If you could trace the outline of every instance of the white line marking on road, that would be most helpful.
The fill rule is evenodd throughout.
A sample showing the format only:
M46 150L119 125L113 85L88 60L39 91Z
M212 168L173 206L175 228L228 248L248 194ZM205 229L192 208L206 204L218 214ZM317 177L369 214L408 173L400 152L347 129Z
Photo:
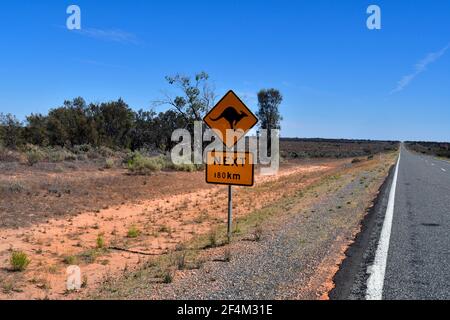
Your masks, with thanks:
M433 163L430 164L433 166L435 166L435 164Z
M366 300L382 300L383 296L383 291L387 262L392 226L393 217L394 213L395 199L399 168L401 156L401 152L400 152L390 193L384 222L374 262L372 266L368 267L368 272L370 275L367 284Z
M446 172L446 169L442 168L440 169L444 172Z

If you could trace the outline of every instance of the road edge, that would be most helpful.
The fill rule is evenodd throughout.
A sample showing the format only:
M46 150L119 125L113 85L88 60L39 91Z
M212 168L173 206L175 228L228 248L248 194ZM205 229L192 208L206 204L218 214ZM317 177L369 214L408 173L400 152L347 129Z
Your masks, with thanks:
M391 166L385 180L379 189L377 197L373 200L373 205L365 216L361 223L361 229L354 239L354 241L345 252L345 257L333 279L334 287L329 294L330 300L365 300L367 288L367 284L370 274L367 273L367 268L374 263L375 257L379 242L388 204L389 195L394 177L397 162Z

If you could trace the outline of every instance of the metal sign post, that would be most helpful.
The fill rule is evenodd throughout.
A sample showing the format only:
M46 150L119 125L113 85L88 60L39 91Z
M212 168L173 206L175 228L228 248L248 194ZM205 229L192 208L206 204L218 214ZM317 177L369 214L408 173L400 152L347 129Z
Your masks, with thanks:
M228 222L227 231L228 242L231 242L233 232L232 227L233 216L232 185L243 186L254 186L254 169L253 154L246 152L239 152L227 153L219 151L208 153L206 167L206 183L228 185ZM205 116L204 121L210 128L216 131L226 147L230 149L236 145L238 141L244 137L258 122L257 118L251 111L233 91L229 91L209 113ZM227 134L230 130L234 130L234 139L227 139Z
M232 187L233 186L229 185L228 190L228 234L228 240L229 244L231 242L232 234L232 208L233 210L232 203Z

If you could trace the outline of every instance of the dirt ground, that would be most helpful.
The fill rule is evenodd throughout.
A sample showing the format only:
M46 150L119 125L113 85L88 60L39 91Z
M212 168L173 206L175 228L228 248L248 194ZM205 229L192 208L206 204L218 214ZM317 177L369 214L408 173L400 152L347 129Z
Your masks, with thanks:
M208 300L212 299L227 300L257 300L261 299L304 300L328 299L328 294L334 287L333 278L345 256L346 250L360 230L360 224L371 205L396 158L395 153L386 156L351 165L338 167L317 179L311 184L302 186L298 185L294 193L290 187L285 195L273 201L266 201L261 209L257 208L244 217L239 217L239 231L235 235L231 244L217 242L216 246L211 246L211 240L207 238L195 241L182 250L157 258L151 259L137 270L124 272L122 277L114 279L106 279L97 292L89 297L97 299L157 299ZM277 185L292 186L293 181L300 181L295 174L267 184L266 188L277 191ZM201 266L196 265L195 261L202 261ZM256 186L255 191L263 186ZM167 279L167 271L171 272Z
M205 184L203 172L192 173L164 172L145 177L139 176L129 176L122 169L100 170L96 166L46 165L34 168L9 164L0 166L0 182L3 187L0 202L0 299L73 299L83 296L99 287L106 279L119 277L125 272L139 266L150 256L159 256L196 237L207 234L216 227L225 223L227 194L225 188ZM255 188L236 188L234 207L237 219L271 203L295 193L319 180L323 176L350 166L350 159L346 160L296 161L285 163L279 175L274 177L258 177ZM78 293L66 293L66 269L71 264L79 265L82 269L84 285L83 291ZM31 263L25 272L17 273L9 271L9 258L13 250L21 250L30 257Z

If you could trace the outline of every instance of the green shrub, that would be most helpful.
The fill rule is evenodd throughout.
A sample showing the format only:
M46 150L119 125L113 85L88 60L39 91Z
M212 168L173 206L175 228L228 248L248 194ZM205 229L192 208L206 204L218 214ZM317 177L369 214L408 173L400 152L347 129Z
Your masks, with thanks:
M162 280L164 284L169 284L173 282L174 275L172 271L173 270L167 269L163 274L162 278L163 278Z
M176 171L191 172L193 172L197 170L196 166L193 164L179 164L179 165L171 163L168 167L169 168Z
M261 225L257 225L254 231L254 240L257 242L261 241L263 233L263 227L262 229Z
M83 154L87 153L92 150L92 146L88 145L89 144L86 144L82 145L78 145L73 147L72 149L73 153L78 154L76 155Z
M164 156L154 157L147 157L136 151L128 162L128 170L133 173L143 175L158 171L160 171L166 167L166 162Z
M166 167L169 169L176 170L174 171L192 172L201 170L205 167L203 165L199 165L193 164L191 160L187 158L181 162L184 162L180 164L174 164L170 158L166 158L166 163L167 163Z
M186 261L187 253L185 252L180 252L175 258L175 263L179 271L180 270L184 270L186 267Z
M11 255L10 261L11 267L13 271L23 271L27 268L30 263L31 262L26 253L19 251L14 251Z
M109 157L113 157L114 155L114 151L108 147L102 146L98 148L98 152L101 156L106 158Z
M48 161L53 162L73 161L77 159L76 155L69 151L64 149L54 149L50 148L47 152L47 157Z
M40 150L36 148L29 150L26 153L27 161L30 166L32 166L41 161L45 158L45 157L44 153Z
M64 257L63 262L68 265L74 265L78 264L78 257L71 255L73 256L68 256Z
M18 162L22 160L21 153L20 153L16 151L10 150L1 145L1 142L0 144L0 162Z
M110 169L114 167L114 160L112 159L106 159L105 162L104 168L106 169Z
M78 255L78 259L79 258L84 262L89 264L94 263L99 256L105 252L104 250L96 249L90 249Z
M99 235L96 240L96 245L98 249L103 249L105 246L105 241L103 235Z
M139 231L135 226L133 226L128 230L127 237L130 238L135 238L139 237L140 233L140 229Z
M101 158L101 156L98 152L97 150L93 149L90 150L90 151L86 153L87 157L91 160L95 160Z
M217 236L216 232L212 231L209 235L209 247L211 247L212 248L217 247L218 242L217 241Z
M7 182L0 184L0 192L15 193L22 193L25 189L25 187L19 182Z
M86 161L88 160L88 156L85 154L79 154L76 156L77 160L82 161Z

